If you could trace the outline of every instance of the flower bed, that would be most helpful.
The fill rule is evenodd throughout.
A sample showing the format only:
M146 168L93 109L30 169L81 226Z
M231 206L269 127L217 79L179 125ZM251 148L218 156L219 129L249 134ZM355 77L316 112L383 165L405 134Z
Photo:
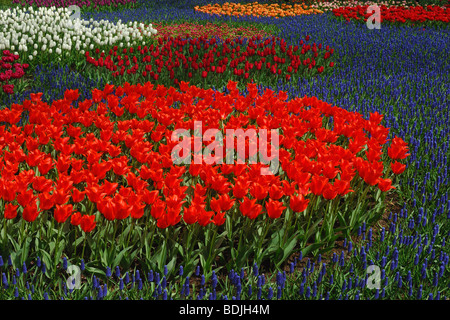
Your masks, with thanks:
M150 25L146 28L143 24L131 23L125 24L106 21L87 21L82 19L70 20L68 10L64 8L49 8L41 7L36 10L29 8L15 8L5 11L0 11L0 50L8 49L15 54L24 55L27 62L40 63L44 64L54 61L60 61L62 57L69 57L66 62L70 65L76 58L76 54L83 54L85 50L91 49L95 46L110 45L135 45L138 41L142 42L145 37L150 37L157 32Z
M274 4L269 5L267 4L260 4L257 2L247 4L231 3L225 3L219 6L218 4L202 6L203 7L196 6L193 8L197 11L211 14L239 16L249 15L259 17L265 16L278 18L292 16L314 14L322 13L323 11L316 9L311 9L300 4L288 5L290 4L280 4L282 5Z
M210 273L216 255L225 250L234 258L253 255L258 265L269 258L273 261L284 261L298 241L305 247L312 235L316 242L307 248L306 252L335 241L338 231L348 235L364 222L376 221L381 213L383 194L392 188L392 174L401 174L406 166L398 161L407 158L407 144L395 137L385 156L383 150L389 130L378 124L384 116L374 113L369 120L313 98L295 99L286 104L286 93L280 92L276 98L270 90L260 97L254 84L247 85L250 93L246 98L239 95L235 81L228 84L229 95L202 90L181 82L181 92L150 84L118 87L107 85L104 90L93 90L93 99L79 102L77 107L70 105L79 98L77 90L67 90L63 100L56 101L50 106L40 101L41 93L31 95L31 99L0 112L0 122L8 123L0 128L4 138L0 187L0 198L5 209L5 226L6 233L19 232L21 241L50 224L58 223L58 243L63 227L66 231L63 237L69 240L75 230L68 225L79 226L86 236L100 224L102 228L91 238L104 241L90 247L91 259L100 258L108 242L111 250L109 264L113 263L117 253L140 241L135 237L141 234L157 239L154 249L163 247L177 257L177 246L171 241L189 236L185 253L181 255L183 265L193 267L199 256L206 274ZM195 127L196 120L204 123L206 128L255 130L281 128L279 150L271 144L269 157L267 148L259 154L274 160L276 150L280 167L271 175L260 175L260 169L265 165L242 161L241 155L223 163L225 142L220 145L203 142L200 148L204 160L187 166L174 164L173 156L179 141L174 139L174 129ZM212 240L206 235L205 246L217 253L206 255L195 241L204 231L214 232ZM377 206L372 208L365 200L369 190L375 190ZM243 232L249 228L263 231L259 237L247 237ZM72 246L68 240L63 251L78 251L76 234ZM22 128L15 126L25 112L27 119ZM161 233L156 229L170 229L171 240ZM139 232L125 234L130 223ZM279 230L280 238L268 234L268 230ZM239 238L238 249L230 245ZM250 145L244 151L253 157ZM208 160L214 150L213 166ZM333 117L334 129L327 125ZM148 245L147 249L153 250L153 239ZM190 151L182 157L191 157ZM2 238L3 246L9 240ZM273 246L282 250L270 250Z
M243 37L251 38L254 36L266 37L270 37L273 35L265 33L263 30L259 30L254 27L246 28L235 28L229 27L225 22L219 25L208 22L207 24L203 25L189 23L185 23L177 25L171 24L166 26L161 23L155 23L151 26L157 30L156 39L167 37L177 38L179 36L183 37L184 36L194 38L208 38L217 37L223 40L227 38L234 39L232 38Z
M80 0L68 0L64 1L58 0L12 0L12 4L19 4L24 7L26 6L41 7L50 7L63 8L75 5L82 9L90 9L99 10L113 8L133 8L136 4L136 0L88 0L84 1Z
M440 28L416 28L387 22L375 33L359 23L343 23L324 13L280 18L208 14L193 10L196 1L153 0L151 4L130 10L83 11L82 16L90 15L89 27L103 19L119 24L129 20L134 30L159 20L159 29L172 24L185 26L227 23L229 36L216 29L171 35L153 34L136 40L136 45L101 43L87 49L94 65L80 51L53 55L47 62L61 59L60 64L41 64L38 53L31 61L22 51L16 63L30 63L25 76L1 102L0 132L0 299L193 299L265 299L318 299L448 299L448 227L450 203L448 199L448 80L448 23L440 22ZM333 47L335 68L286 82L268 69L262 78L253 79L222 72L216 82L189 62L184 81L175 86L169 70L182 49L187 60L192 40L192 56L207 58L206 44L220 52L226 47L245 52L252 44L275 45L274 63L292 48L316 44L319 55ZM255 129L244 144L250 155L255 138L264 136L264 129L280 129L279 152L280 165L275 175L261 175L261 164L210 164L211 157L221 155L216 143L202 139L203 164L180 164L169 163L170 147L187 147L182 141L170 140L170 132L188 130L195 150L194 119L202 119L203 129ZM158 79L135 79L131 69L135 58L145 58L139 51L151 48L159 47L158 65L154 56L146 66L165 70ZM1 41L10 34L3 26L16 27L23 34L5 48L15 55L18 45L30 47L26 37L34 35L25 24L1 24ZM70 273L79 266L80 286L73 289ZM375 289L369 271L378 268L382 277ZM258 26L243 36L234 33L238 28ZM130 72L115 77L111 76L123 66ZM267 33L254 41L258 31ZM43 20L47 29L54 26ZM305 43L304 34L312 37ZM186 40L185 46L174 46Z
M330 59L334 52L333 48L314 43L309 44L309 35L299 42L299 46L287 46L283 39L272 37L262 41L261 36L250 38L246 44L243 39L226 39L221 43L217 43L215 38L208 40L202 37L195 39L186 39L180 36L174 39L165 37L158 39L158 47L154 45L120 50L117 46L109 50L108 54L97 49L93 53L86 52L86 63L96 67L91 71L86 72L100 73L100 77L116 84L126 81L136 84L142 81L146 81L149 77L161 84L178 86L181 81L193 81L197 84L206 83L221 87L226 84L223 79L229 79L233 81L259 81L263 78L268 79L268 75L274 75L273 80L294 81L300 77L311 77L333 68L334 64Z
M407 22L410 23L422 23L427 22L446 23L450 22L450 10L438 6L416 7L411 7L407 8L401 7L392 7L380 6L381 19L380 22L385 21L403 23ZM372 12L367 13L368 6L358 6L356 7L347 7L335 9L332 10L334 16L343 18L347 21L354 20L366 21L372 14Z

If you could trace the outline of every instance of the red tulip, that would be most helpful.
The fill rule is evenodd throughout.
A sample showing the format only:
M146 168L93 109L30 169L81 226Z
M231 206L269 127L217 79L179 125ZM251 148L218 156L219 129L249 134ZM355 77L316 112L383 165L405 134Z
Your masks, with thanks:
M3 187L1 184L0 187L0 194L2 197L4 201L11 202L16 198L17 186L17 185L15 181L4 181Z
M116 215L117 207L113 199L109 197L106 197L97 202L97 207L99 211L106 219L110 221L114 220Z
M36 196L33 195L33 191L31 190L25 190L27 191L22 191L18 193L17 198L17 202L23 207L24 207L31 203L35 201Z
M212 219L212 222L217 226L219 226L226 222L225 213L226 212L217 212Z
M35 178L32 185L35 190L39 192L47 192L51 190L52 188L53 181L49 179L47 179L43 176L40 176Z
M284 194L283 189L280 187L274 184L269 188L269 197L274 200L279 200Z
M22 214L24 220L28 222L32 222L35 221L35 220L39 214L36 203L34 202L32 202L25 207L24 208Z
M259 214L261 214L262 207L260 204L256 204L256 199L250 199L246 197L244 197L242 203L241 201L239 209L244 216L246 216L251 219L255 219Z
M266 209L269 217L273 219L279 218L283 212L286 207L282 205L284 204L282 202L269 199L266 203Z
M200 225L204 227L205 226L212 222L211 219L213 217L214 213L213 211L207 211L203 209L202 209L198 212L197 221Z
M239 179L239 182L238 180L233 188L233 193L234 197L238 199L242 199L244 196L248 194L248 190L250 182L246 181L247 182L241 181Z
M85 196L85 192L84 191L80 191L76 188L73 188L72 193L72 199L74 203L78 203L84 200Z
M146 206L146 205L141 202L137 202L132 206L131 207L130 214L133 219L140 219L144 214L144 210Z
M70 221L72 225L76 226L80 225L82 217L82 216L80 212L76 212L72 214L71 219Z
M311 187L311 192L315 195L321 195L323 191L323 189L328 182L328 178L315 175L312 177L310 189Z
M296 196L292 195L290 197L290 204L289 202L290 207L293 211L294 212L301 212L305 211L309 203L309 199L305 199L302 194L300 194Z
M64 204L68 202L71 196L70 193L62 188L57 188L59 189L54 190L53 195L53 200L55 204L59 204L60 205Z
M74 205L71 204L67 205L56 205L56 207L54 211L54 216L55 220L59 223L64 223L71 214L72 214L73 206Z
M268 189L260 184L258 183L253 183L252 187L250 189L250 194L255 198L258 200L261 200L266 198L268 194Z
M399 162L395 162L391 163L391 168L394 174L398 175L399 174L403 173L406 168L406 165Z
M338 192L338 191L334 186L329 183L327 183L324 187L322 192L323 196L326 200L331 200L335 198L337 196Z
M400 159L405 159L410 154L407 154L408 148L406 143L402 139L398 137L394 137L392 140L392 144L391 145L388 149L388 155L391 159L395 160Z
M157 200L153 205L151 208L151 214L153 217L153 218L157 219L157 220L161 218L165 211L166 206L164 202L160 200Z
M221 211L226 212L230 210L233 206L235 202L235 200L230 198L228 194L222 194L224 195L220 195L218 199Z
M199 208L194 205L189 206L191 207L184 207L184 208L183 220L188 224L194 224L196 221L197 223L197 213L199 210Z
M355 191L350 188L350 181L346 180L342 180L336 179L334 182L334 187L338 194L342 196L346 195L347 193Z
M83 231L87 233L91 232L95 227L96 225L95 219L95 215L90 215L92 216L87 215L83 215L81 219L80 226Z
M39 193L38 199L39 197L39 206L41 210L48 210L52 208L55 204L54 195L49 192L44 192L40 194Z
M391 189L395 189L396 188L391 185L392 184L392 180L390 179L380 179L382 178L378 179L378 186L381 191L386 192Z
M18 205L14 205L10 203L7 203L5 206L4 215L5 219L12 219L16 218L17 214L17 211Z
M283 187L283 191L285 195L289 196L293 195L296 191L296 189L295 187L297 183L295 181L290 184L289 183L288 181L284 180L282 182Z

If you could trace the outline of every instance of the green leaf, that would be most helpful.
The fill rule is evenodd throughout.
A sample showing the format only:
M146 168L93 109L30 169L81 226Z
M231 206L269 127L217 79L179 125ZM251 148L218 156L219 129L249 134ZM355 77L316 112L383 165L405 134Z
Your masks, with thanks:
M266 251L265 249L266 254L270 255L277 251L280 247L280 243L282 238L282 230L278 230L278 231L273 233L271 237L271 239L269 245L268 244Z
M106 273L103 270L93 266L89 266L87 265L86 264L85 269L87 272L97 276L102 276L100 277L104 278L106 277Z
M111 268L115 268L116 266L120 265L120 263L125 253L130 250L133 246L129 246L129 247L124 249L121 251L116 255L115 256L112 265L111 263ZM136 250L133 256L135 256L137 254Z
M241 248L237 254L237 256L231 261L229 261L229 267L230 267L234 264L236 265L236 269L238 270L242 268L246 263L248 259L248 256L255 250L251 247L249 247L241 246L244 248Z
M315 230L317 233L316 227L317 229L317 227L323 219L320 219L314 223L309 229L308 231L307 229L305 240L306 242L310 237L310 236L314 234Z
M8 233L8 238L11 242L13 246L15 251L19 251L21 247L19 243L9 234Z
M41 257L41 261L46 264L47 271L45 274L46 276L50 278L50 274L53 270L53 268L51 256L49 252L42 250L40 251Z
M158 258L158 268L161 270L159 271L163 270L167 256L167 242L165 241L161 249L161 251Z
M324 243L322 242L318 243L315 243L311 244L304 249L302 251L302 255L305 256L310 252L318 249L324 245Z
M298 234L296 233L288 240L288 244L283 248L283 255L281 259L280 258L276 264L277 269L290 255L291 255L298 241Z

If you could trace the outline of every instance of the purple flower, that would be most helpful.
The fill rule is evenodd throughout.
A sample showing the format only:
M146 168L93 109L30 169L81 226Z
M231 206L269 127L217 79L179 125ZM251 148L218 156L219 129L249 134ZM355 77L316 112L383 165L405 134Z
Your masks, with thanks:
M259 273L258 267L256 263L256 261L253 266L253 274L257 277L258 275L258 271Z
M273 298L273 291L272 287L269 287L269 289L267 299L270 300Z

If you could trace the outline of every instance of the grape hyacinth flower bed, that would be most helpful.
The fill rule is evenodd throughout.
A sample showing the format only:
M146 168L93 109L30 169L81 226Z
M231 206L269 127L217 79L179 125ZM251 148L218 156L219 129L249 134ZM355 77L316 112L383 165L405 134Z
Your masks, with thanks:
M0 63L0 231L0 300L255 300L267 302L275 300L447 300L450 294L449 269L450 201L449 197L450 137L449 26L447 1L433 0L399 2L309 1L139 0L135 2L98 2L96 9L81 1L81 19L71 21L68 11L53 1L10 3L10 9L0 8L0 47L3 57ZM366 6L377 4L381 10L381 29L368 29ZM245 154L235 153L229 164L227 141ZM268 175L262 171L277 160L279 165ZM231 140L225 132L243 130ZM175 162L174 149L186 162Z

